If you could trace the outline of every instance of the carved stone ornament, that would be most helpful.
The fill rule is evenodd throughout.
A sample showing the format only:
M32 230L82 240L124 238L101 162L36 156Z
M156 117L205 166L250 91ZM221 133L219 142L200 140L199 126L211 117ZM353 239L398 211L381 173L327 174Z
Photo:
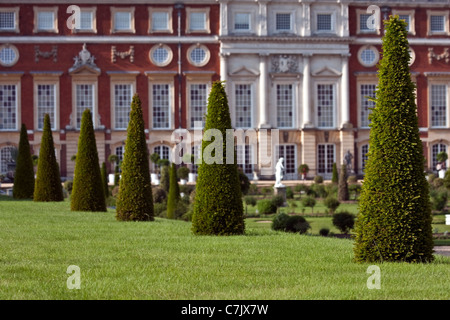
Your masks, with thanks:
M271 60L272 68L272 72L277 73L297 73L298 71L298 61L297 56L291 55L279 55L277 56L273 56Z
M57 57L58 49L57 45L53 45L52 50L50 51L40 51L40 48L37 44L35 47L35 62L38 63L40 57L47 59L51 57L53 57L53 62L57 62Z
M120 57L122 59L126 59L124 58L129 57L130 62L133 63L134 61L134 46L130 46L129 50L127 51L120 52L116 50L116 46L112 46L111 49L111 60L114 64L116 61L116 57Z
M448 64L450 61L450 57L449 48L444 48L444 49L443 53L439 54L434 53L434 52L433 48L429 48L428 51L429 51L428 54L429 64L432 64L434 58L435 59L438 61L443 60Z
M80 69L80 68L87 67L99 73L101 71L100 70L96 65L94 61L95 59L87 49L86 44L83 44L82 50L80 51L78 55L74 57L74 65L69 69L69 73L75 72L76 71Z

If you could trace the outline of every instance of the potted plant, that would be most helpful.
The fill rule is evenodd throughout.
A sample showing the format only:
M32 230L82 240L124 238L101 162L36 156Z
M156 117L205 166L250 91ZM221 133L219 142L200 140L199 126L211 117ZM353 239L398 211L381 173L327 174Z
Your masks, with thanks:
M307 164L301 164L298 169L299 174L300 173L302 180L306 180L307 176L308 171L309 173L309 168Z
M190 172L189 168L185 166L181 166L177 171L177 174L180 179L180 184L184 185L185 183L186 185L187 181L186 179L188 178Z

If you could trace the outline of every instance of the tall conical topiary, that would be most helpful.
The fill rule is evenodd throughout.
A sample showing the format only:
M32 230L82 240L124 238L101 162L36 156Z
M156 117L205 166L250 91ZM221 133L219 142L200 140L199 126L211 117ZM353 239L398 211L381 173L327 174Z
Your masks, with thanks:
M35 181L34 176L34 171L33 162L31 154L27 131L25 124L22 124L20 137L18 151L18 155L16 165L16 169L14 179L13 193L13 197L17 199L33 199Z
M167 218L172 219L176 218L175 217L175 213L177 206L177 204L180 198L180 192L178 183L177 178L176 167L174 163L172 163L170 169L169 176L170 174L170 182L168 198L167 203Z
M130 118L127 130L127 137L125 147L124 158L122 164L122 175L119 185L119 191L116 203L116 219L124 221L154 221L154 214L152 194L150 176L148 151L146 141L142 108L139 96L135 94L132 101L130 114Z
M64 201L63 189L60 177L59 165L56 159L54 144L51 128L50 118L48 114L45 114L43 132L39 154L39 158L35 182L35 186L33 200L37 202Z
M105 199L109 197L108 177L107 172L106 163L104 162L102 163L101 172L101 176L103 184L104 190Z
M100 169L94 129L92 119L92 115L89 109L85 109L82 115L80 132L75 167L73 187L71 195L71 211L78 211L106 212L106 208L103 182Z
M205 137L202 142L202 161L199 167L192 221L192 230L194 234L203 235L236 235L245 233L244 212L238 170L236 161L226 161L226 130L231 128L231 121L226 93L222 82L215 82L209 95L205 128L205 135L213 132L207 130L214 129L218 136L209 141ZM223 152L221 153L219 148L214 148L214 146L218 147L223 146ZM221 136L224 141L215 141ZM211 162L211 158L216 160Z
M356 226L356 236L354 246L355 261L362 262L395 261L418 262L428 262L433 260L433 244L431 224L432 219L429 200L429 191L424 172L424 157L419 133L414 91L415 87L411 80L409 65L410 58L406 27L406 23L396 16L385 22L386 30L383 40L383 53L378 72L379 81L374 108L371 117L370 145Z

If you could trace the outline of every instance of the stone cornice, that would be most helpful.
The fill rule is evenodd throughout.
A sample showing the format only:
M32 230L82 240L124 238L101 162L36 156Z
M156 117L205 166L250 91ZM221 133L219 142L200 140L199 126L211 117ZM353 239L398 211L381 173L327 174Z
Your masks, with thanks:
M235 43L238 42L270 42L281 43L292 42L299 43L297 42L312 43L325 43L329 42L338 43L351 43L356 39L353 37L328 37L310 36L306 37L298 36L282 36L278 35L276 36L223 36L219 37L219 41L224 43L231 42Z

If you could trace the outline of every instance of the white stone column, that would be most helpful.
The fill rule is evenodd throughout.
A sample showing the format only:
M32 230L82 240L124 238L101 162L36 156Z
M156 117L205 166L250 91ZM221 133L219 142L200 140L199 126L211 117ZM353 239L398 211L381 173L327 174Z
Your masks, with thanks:
M311 77L310 64L310 60L311 54L303 54L303 88L302 92L303 98L302 102L303 108L303 128L308 128L313 127L311 116L310 94L311 88Z
M267 24L267 19L268 21L267 14L267 1L271 1L269 0L261 0L263 1L258 1L259 3L259 26L258 35L261 36L266 36L268 35Z
M350 54L342 54L342 65L341 88L341 104L340 108L341 112L341 123L340 128L351 128L350 120L350 116L349 93L349 68L348 63Z
M219 35L222 36L227 36L228 34L228 4L227 0L220 0L220 15L221 19Z
M303 20L302 35L305 36L310 36L311 34L310 15L310 4L308 3L304 3L302 4L303 12Z
M260 54L260 67L259 90L259 128L269 128L270 126L268 120L268 112L267 108L268 104L267 96L268 84L268 68L267 64L268 54Z
M220 79L225 82L225 91L228 97L230 97L231 83L228 83L228 58L231 54L222 52L220 54L219 52L220 62Z

